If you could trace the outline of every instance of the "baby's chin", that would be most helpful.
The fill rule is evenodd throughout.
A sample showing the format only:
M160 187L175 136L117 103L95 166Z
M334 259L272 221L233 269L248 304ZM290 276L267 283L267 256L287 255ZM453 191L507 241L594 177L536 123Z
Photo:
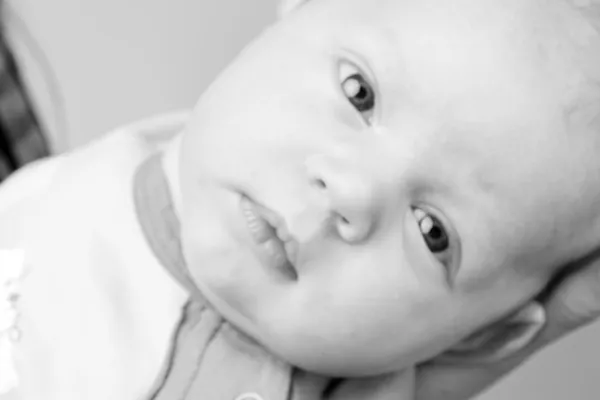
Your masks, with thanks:
M349 339L343 340L323 334L324 332L308 332L304 329L300 329L302 317L288 313L277 316L257 315L252 315L240 305L237 301L230 298L218 288L212 288L199 282L198 286L206 299L217 312L235 329L241 333L241 337L259 344L280 359L291 365L316 374L335 377L361 377L377 375L397 370L401 367L397 363L391 366L389 360L378 360L362 351L352 351L358 348Z
M233 326L268 350L272 354L289 364L309 372L330 377L370 377L398 371L414 366L423 354L399 343L394 343L394 351L386 352L376 351L381 343L358 343L348 336L333 336L324 331L311 331L296 329L301 323L301 316L286 315L259 322L256 318L247 318L235 310L225 306L221 311L223 315ZM392 347L388 343L385 347Z
M258 340L278 356L290 364L307 371L321 375L333 377L370 377L399 371L414 365L415 354L401 354L401 348L395 349L397 352L382 355L377 353L374 348L378 344L373 344L360 348L348 338L334 338L312 337L308 338L303 334L283 334L279 332L263 333Z

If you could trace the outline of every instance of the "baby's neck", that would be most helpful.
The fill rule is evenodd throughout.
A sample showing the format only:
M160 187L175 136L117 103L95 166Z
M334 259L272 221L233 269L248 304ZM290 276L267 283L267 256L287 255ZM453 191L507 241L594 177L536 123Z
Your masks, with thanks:
M180 219L181 215L181 195L179 174L180 162L180 149L182 136L181 132L169 142L165 150L162 162L165 175L171 194L175 213Z

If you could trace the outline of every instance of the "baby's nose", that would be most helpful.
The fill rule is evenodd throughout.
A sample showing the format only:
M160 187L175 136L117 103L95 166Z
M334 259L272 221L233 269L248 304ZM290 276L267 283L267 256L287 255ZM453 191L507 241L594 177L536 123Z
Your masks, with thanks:
M308 177L311 186L325 201L326 213L338 234L344 240L350 243L356 243L366 240L371 234L377 223L379 207L378 203L379 193L376 182L371 178L367 169L335 159L330 159L325 156L315 156L306 161Z

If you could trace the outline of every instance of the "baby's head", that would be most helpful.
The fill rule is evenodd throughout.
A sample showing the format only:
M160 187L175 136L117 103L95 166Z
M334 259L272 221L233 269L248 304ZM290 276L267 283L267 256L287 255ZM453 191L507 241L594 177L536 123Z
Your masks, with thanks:
M590 16L598 2L583 10L565 0L312 0L284 2L281 20L263 33L216 81L203 96L182 139L181 166L183 245L192 275L209 300L236 325L289 362L314 371L337 375L368 375L399 369L439 354L481 328L524 306L539 293L558 269L593 252L600 242L600 213L596 210L600 190L600 38ZM514 340L497 348L503 355L525 344L531 332L526 329L505 336ZM485 340L464 353L473 355L486 351Z

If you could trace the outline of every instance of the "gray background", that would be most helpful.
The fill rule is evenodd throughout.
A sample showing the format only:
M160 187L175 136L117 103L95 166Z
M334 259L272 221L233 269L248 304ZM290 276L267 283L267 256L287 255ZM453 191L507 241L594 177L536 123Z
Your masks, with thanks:
M36 97L37 105L58 149L62 150L87 142L115 126L160 112L193 106L197 97L218 72L240 49L251 38L275 17L275 0L8 0L11 11L8 16L9 32L24 64L26 76ZM600 323L570 337L534 359L480 399L485 400L527 399L558 400L566 399L589 400L600 398L600 365L598 361L600 341ZM61 92L59 97L47 83L47 69L36 46L43 49Z

